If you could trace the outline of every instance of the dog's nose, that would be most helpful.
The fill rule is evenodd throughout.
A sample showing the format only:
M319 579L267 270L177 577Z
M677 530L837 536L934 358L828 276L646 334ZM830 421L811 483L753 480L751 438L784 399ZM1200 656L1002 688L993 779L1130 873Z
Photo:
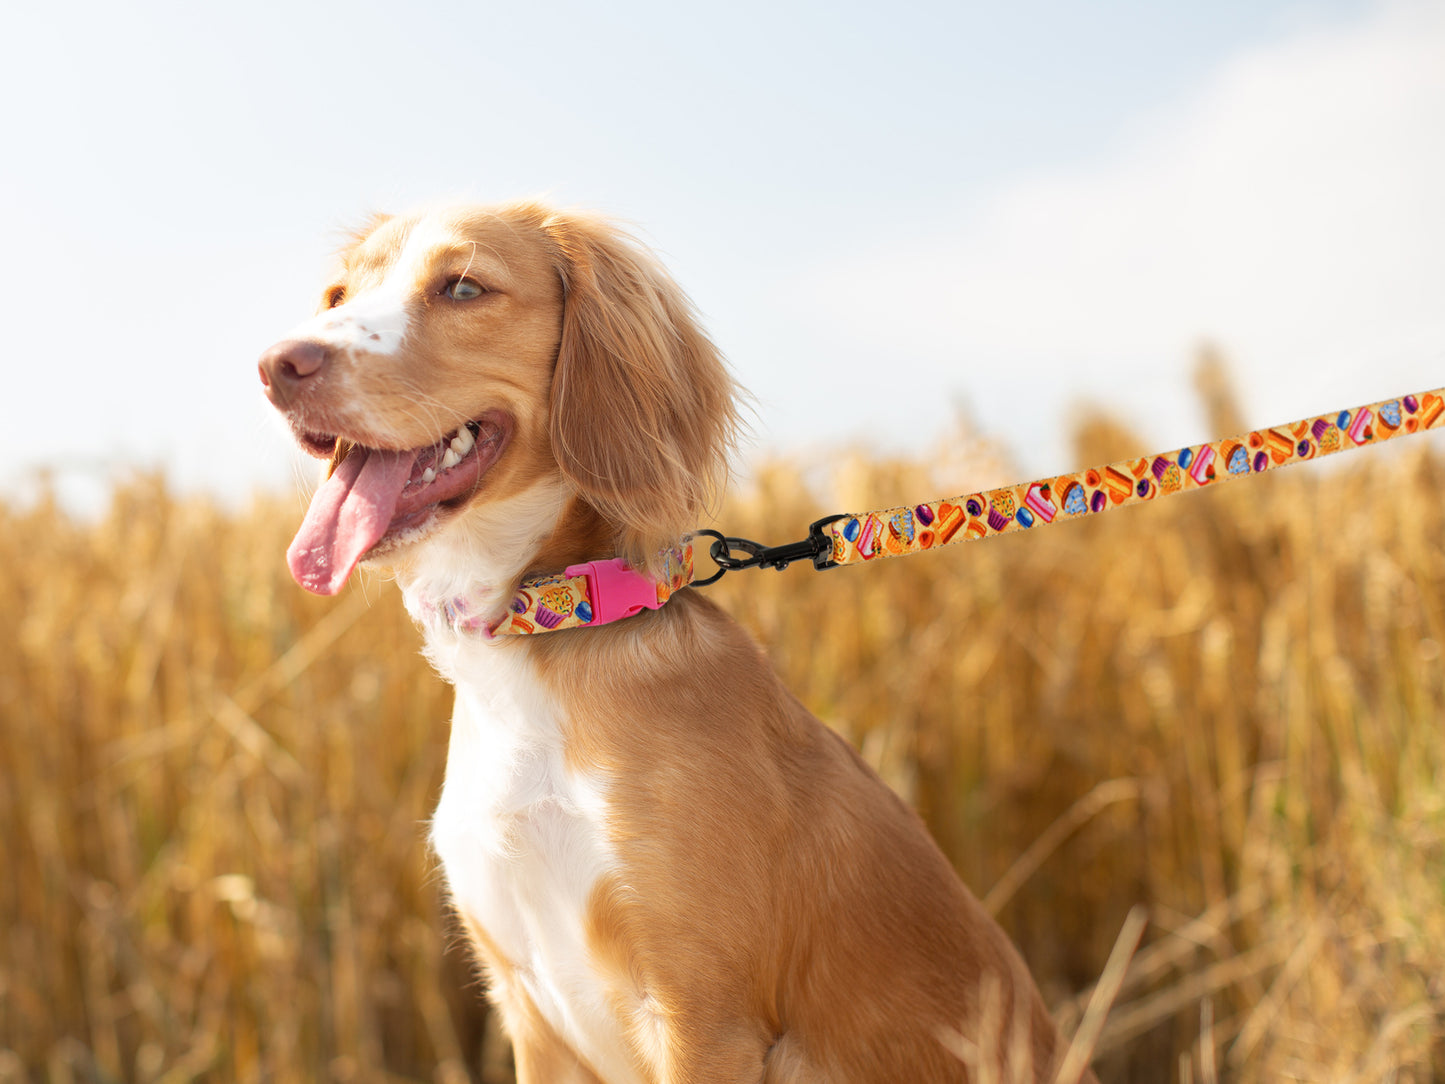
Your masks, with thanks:
M331 357L330 347L313 340L285 340L269 348L260 358L258 369L267 397L274 406L282 407L290 404L301 391L306 381L315 377L325 369Z

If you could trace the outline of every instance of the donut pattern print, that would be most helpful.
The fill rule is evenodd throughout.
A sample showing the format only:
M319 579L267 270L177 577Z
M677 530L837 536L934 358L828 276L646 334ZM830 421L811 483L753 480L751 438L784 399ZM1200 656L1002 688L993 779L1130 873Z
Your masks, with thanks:
M838 566L918 552L959 541L988 537L1096 514L1114 507L1151 501L1158 495L1203 488L1322 456L1445 425L1445 388L1434 392L1403 397L1226 439L1050 478L914 506L850 515L822 528L832 538L832 559Z
M590 626L595 620L595 605L587 576L559 573L524 579L513 597L507 614L492 631L492 636L524 635ZM693 549L689 543L668 551L662 555L664 564L660 579L655 580L657 603L661 605L693 579Z

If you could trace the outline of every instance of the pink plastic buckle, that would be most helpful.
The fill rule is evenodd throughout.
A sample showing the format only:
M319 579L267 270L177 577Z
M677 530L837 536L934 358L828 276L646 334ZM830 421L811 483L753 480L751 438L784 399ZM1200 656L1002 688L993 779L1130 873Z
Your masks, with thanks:
M658 601L656 583L645 575L632 569L619 557L607 560L595 561L566 567L565 574L570 577L582 575L587 578L593 615L590 625L600 625L635 615L645 608L656 609L662 604Z

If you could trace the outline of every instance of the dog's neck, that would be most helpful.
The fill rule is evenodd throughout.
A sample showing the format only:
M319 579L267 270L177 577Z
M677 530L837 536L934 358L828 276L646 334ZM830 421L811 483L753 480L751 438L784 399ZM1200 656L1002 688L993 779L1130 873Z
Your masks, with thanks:
M577 498L570 486L560 481L544 481L511 498L490 505L421 544L416 555L396 570L408 612L422 628L432 651L459 638L489 640L488 632L504 615L522 578L530 573L560 569L572 563L608 556L610 532L594 508Z

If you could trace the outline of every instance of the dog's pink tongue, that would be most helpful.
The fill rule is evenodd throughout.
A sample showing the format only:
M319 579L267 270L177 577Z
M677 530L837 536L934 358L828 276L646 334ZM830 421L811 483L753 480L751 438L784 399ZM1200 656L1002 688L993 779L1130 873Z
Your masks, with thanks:
M331 595L338 593L363 555L383 536L393 516L398 499L409 478L416 455L415 451L393 452L370 450L357 446L315 493L303 522L287 551L288 566L297 584L316 594Z

